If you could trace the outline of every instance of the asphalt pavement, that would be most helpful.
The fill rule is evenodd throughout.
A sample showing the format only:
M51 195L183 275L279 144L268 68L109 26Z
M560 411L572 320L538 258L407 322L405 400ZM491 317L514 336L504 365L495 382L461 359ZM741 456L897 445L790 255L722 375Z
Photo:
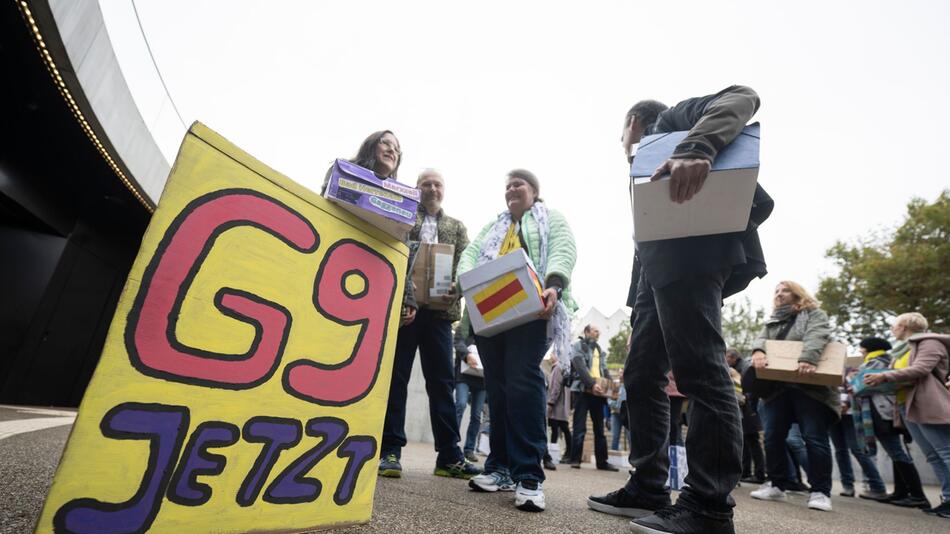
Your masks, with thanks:
M548 508L544 513L525 513L513 508L513 493L484 494L471 491L465 481L432 476L435 455L431 444L411 443L403 452L404 475L401 479L378 479L372 522L338 531L349 533L535 533L629 532L628 520L588 510L586 503L587 495L605 493L621 486L626 480L626 472L598 472L589 464L579 470L560 465L558 471L550 472L544 485ZM950 520L927 516L918 510L901 508L853 498L833 497L834 512L820 512L807 509L805 496L793 496L788 503L756 502L747 495L754 487L742 486L735 491L737 533L854 534L870 532L895 533L927 533L950 532ZM28 430L0 439L0 534L31 532L51 482L70 428L64 425L37 430ZM49 417L56 414L22 413L0 406L0 421ZM932 503L937 500L937 488L927 487ZM926 464L919 469L931 469Z

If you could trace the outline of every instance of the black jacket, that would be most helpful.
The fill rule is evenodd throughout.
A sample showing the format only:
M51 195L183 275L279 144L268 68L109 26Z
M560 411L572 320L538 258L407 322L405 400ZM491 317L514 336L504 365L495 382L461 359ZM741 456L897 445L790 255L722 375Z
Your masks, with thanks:
M638 243L628 305L633 306L638 278L637 270L642 268L653 287L661 287L691 275L713 273L732 269L723 289L723 299L742 290L755 278L767 274L765 259L757 232L757 227L769 217L774 205L772 199L761 186L757 184L747 229L742 232L653 241ZM733 86L713 95L688 99L661 113L655 123L647 129L646 135L689 130L689 134L674 152L674 158L701 157L713 160L720 150L735 138L758 108L759 100L755 92L747 87Z

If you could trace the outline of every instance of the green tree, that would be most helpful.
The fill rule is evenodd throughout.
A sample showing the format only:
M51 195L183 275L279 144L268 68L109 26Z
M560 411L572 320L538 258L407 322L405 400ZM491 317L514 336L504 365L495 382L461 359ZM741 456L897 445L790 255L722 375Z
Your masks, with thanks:
M723 337L728 347L738 349L743 356L748 355L752 345L764 324L765 312L761 307L754 307L747 297L741 300L735 300L725 305L722 311L722 329Z
M946 331L950 326L950 190L945 190L932 204L918 198L908 204L906 218L897 229L851 243L837 242L827 251L826 257L832 259L838 269L837 274L821 279L817 296L822 301L824 310L829 314L839 334L853 342L863 337L886 334L889 320L899 314L912 311L921 312L928 320L933 331Z
M608 364L622 365L626 362L627 353L626 344L631 330L628 323L624 323L621 327L620 331L611 338L608 343Z

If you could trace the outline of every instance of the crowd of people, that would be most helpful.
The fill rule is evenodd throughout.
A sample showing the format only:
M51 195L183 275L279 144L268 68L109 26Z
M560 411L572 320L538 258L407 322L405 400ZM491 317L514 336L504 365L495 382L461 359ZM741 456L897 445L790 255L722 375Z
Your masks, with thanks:
M454 244L453 278L518 249L528 255L538 273L543 309L534 320L492 336L477 335L459 304L460 294L454 283L437 307L417 305L410 272L407 276L379 460L379 476L401 477L408 381L417 350L424 376L436 454L434 475L464 479L475 492L512 491L518 510L544 511L544 471L557 469L548 449L564 435L563 463L580 469L589 417L592 427L595 468L616 472L608 457L605 423L611 421L614 450L626 435L632 474L622 488L587 499L592 510L633 518L636 532L733 533L733 493L742 481L761 485L750 494L755 499L785 501L789 492L807 491L809 509L832 510L832 449L837 460L845 498L856 494L851 455L857 459L867 486L858 496L896 505L918 507L941 517L950 517L950 393L947 379L950 336L927 332L927 320L915 312L897 316L892 332L896 344L874 337L860 341L864 364L848 372L841 387L758 380L755 371L769 366L768 340L801 341L798 374L815 374L823 349L832 336L829 320L817 301L798 283L782 281L775 290L773 310L749 356L726 347L721 328L721 302L767 272L757 229L770 215L774 201L757 185L745 231L637 243L627 303L632 309L632 334L619 388L613 383L596 327L590 324L572 345L570 316L576 309L570 282L576 258L575 238L565 217L542 200L540 179L527 169L514 169L505 175L503 210L470 241L464 224L443 212L445 177L430 168L417 177L422 201L407 243L413 252L422 243ZM639 101L625 116L622 143L629 162L635 157L635 146L644 135L681 131L689 132L651 179L669 176L671 201L688 202L702 187L717 153L734 139L759 107L758 95L747 87L733 86L713 95L688 99L671 108L652 100ZM402 154L398 139L388 130L369 135L352 161L387 179L395 179ZM942 485L942 502L931 507L922 490L919 472L906 448L911 439L920 448ZM684 450L689 470L676 502L671 501L670 445ZM895 490L888 494L873 457L878 442L894 463ZM490 452L480 468L475 450L486 426ZM469 425L463 439L459 427L470 405ZM553 353L548 372L542 372L542 358ZM685 403L687 433L680 433Z

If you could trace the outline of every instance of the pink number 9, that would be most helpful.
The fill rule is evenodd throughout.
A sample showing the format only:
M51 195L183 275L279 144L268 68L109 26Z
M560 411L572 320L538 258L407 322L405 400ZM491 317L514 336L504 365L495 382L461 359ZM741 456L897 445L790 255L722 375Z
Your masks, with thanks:
M321 314L337 323L347 326L359 325L360 329L357 341L348 359L341 363L330 365L317 363L311 360L299 360L286 365L283 377L284 388L290 394L307 401L329 406L343 406L359 401L369 393L377 378L383 354L396 287L396 274L393 265L383 256L357 241L345 239L333 244L329 249L317 273L315 282L314 305ZM346 280L353 275L362 278L363 286L358 293L350 293L346 287Z

